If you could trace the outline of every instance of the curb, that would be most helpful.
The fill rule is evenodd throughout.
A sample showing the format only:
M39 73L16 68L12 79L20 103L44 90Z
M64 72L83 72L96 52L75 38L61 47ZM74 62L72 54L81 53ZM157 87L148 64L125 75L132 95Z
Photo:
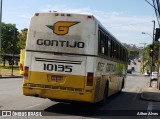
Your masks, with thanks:
M140 97L142 100L152 101L156 102L160 102L160 91L156 89L148 88L150 89L143 89Z
M4 79L11 78L22 78L24 76L0 76L0 79Z
M158 100L150 98L144 97L142 93L140 98L143 100L156 102L160 102L160 100Z

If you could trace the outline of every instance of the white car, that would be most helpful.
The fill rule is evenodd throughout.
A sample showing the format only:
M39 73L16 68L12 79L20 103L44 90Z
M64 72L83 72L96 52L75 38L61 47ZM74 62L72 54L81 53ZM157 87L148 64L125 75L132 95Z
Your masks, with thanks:
M150 75L146 72L145 71L144 76L148 76Z
M152 80L158 80L158 72L152 72L151 79Z

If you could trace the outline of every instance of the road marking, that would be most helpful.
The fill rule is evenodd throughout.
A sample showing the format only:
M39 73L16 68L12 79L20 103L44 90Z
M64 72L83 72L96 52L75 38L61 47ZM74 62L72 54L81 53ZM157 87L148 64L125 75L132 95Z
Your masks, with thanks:
M160 103L158 102L154 102L152 105L152 110L160 110Z
M152 111L152 102L149 102L148 106L147 111Z
M147 110L147 113L152 111L152 102L149 102ZM151 119L151 116L149 115L148 114L147 119Z
M40 104L35 104L37 105L33 105L25 108L26 109L28 109L38 106L42 105Z

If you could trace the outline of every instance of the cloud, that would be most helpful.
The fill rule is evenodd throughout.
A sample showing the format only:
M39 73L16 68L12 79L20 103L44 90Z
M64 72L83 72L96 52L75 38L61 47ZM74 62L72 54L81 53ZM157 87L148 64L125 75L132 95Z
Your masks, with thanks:
M154 19L151 17L146 17L140 16L142 17L134 16L125 16L123 12L107 12L95 10L93 10L87 7L86 8L76 9L67 8L65 5L57 6L51 6L49 5L44 9L41 11L46 12L52 11L63 12L76 13L83 14L90 14L96 16L97 19L103 24L107 27L111 28L115 28L118 27L122 30L137 30L137 31L149 29L150 28L147 28L152 26L152 22L150 22Z
M91 9L88 7L79 9L75 9L69 8L68 7L64 5L58 6L53 6L49 5L44 9L40 11L45 12L53 11L62 12L74 13L85 14L89 14L93 15L112 33L117 37L118 35L118 39L123 42L130 42L134 43L141 42L138 40L142 39L141 40L146 42L146 41L146 37L143 37L142 32L146 32L150 34L152 34L153 29L153 25L152 20L156 18L154 18L149 16L139 16L127 15L126 12L118 12L112 11L114 12L108 12L96 10ZM147 42L151 42L149 41L147 41ZM129 39L131 40L128 40Z
M33 16L30 14L23 14L19 16L20 18L29 19Z

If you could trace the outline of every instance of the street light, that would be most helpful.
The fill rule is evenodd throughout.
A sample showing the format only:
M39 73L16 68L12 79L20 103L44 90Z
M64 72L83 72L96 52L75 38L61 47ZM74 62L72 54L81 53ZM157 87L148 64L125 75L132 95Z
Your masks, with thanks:
M142 33L142 34L146 34L150 36L152 38L153 38L149 33L143 32Z

